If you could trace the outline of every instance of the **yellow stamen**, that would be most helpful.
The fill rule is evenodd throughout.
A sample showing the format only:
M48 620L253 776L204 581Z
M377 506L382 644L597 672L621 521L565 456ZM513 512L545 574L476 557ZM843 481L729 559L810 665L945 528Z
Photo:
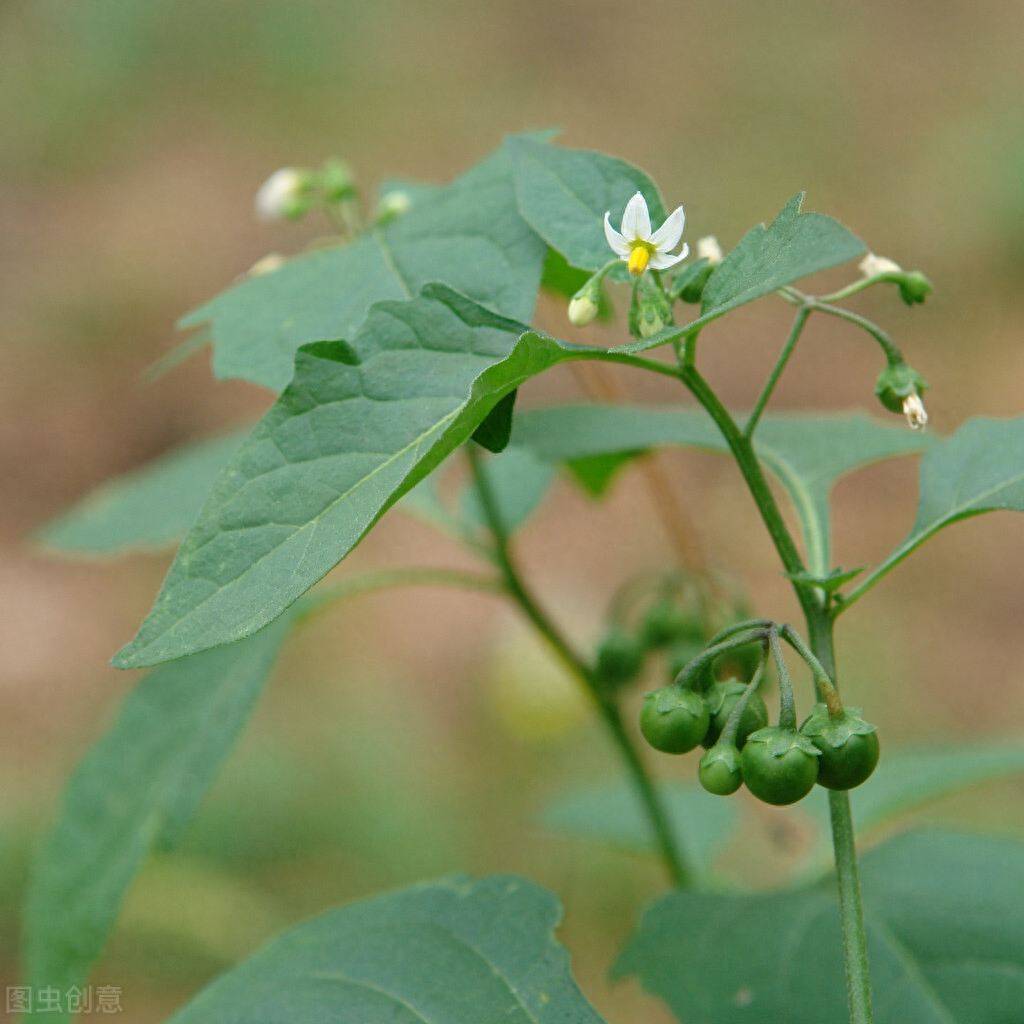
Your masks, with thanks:
M641 243L633 245L628 261L628 269L630 274L636 277L642 275L647 268L651 253L648 247Z

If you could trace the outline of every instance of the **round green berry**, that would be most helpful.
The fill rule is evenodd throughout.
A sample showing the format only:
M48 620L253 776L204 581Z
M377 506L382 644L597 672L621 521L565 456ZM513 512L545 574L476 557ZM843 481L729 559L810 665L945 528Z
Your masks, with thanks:
M728 721L730 716L746 689L745 685L735 678L716 683L703 695L709 710L709 728L704 740L704 746L711 748L717 742ZM750 734L767 726L769 720L767 707L758 693L753 692L748 699L746 707L741 717L737 733L734 738L735 746L741 750Z
M699 781L705 790L716 795L726 796L738 791L743 781L740 752L732 744L720 744L712 747L701 759L698 772Z
M603 682L620 685L630 681L639 674L643 666L645 650L638 638L618 628L612 628L605 637L598 648L596 659L596 673Z
M848 790L861 785L873 772L879 760L880 748L875 727L862 719L860 709L848 708L835 718L830 717L826 706L819 703L799 731L820 751L818 783L827 788L835 790Z
M647 694L640 712L640 728L648 743L659 751L676 754L686 753L699 745L708 728L708 709L701 696L691 690L668 686Z
M641 637L647 647L653 649L667 646L678 640L703 641L705 631L702 621L697 617L687 613L672 601L661 599L651 605L644 616L641 628Z
M751 793L763 801L775 805L787 805L797 802L809 793L817 780L819 752L811 742L794 729L778 726L772 726L757 731L750 736L741 754L741 765L744 782Z

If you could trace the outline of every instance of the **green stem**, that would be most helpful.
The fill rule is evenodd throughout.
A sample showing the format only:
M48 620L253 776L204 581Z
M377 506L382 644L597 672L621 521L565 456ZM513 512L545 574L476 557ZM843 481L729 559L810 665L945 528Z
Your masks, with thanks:
M812 310L810 306L805 304L800 306L789 335L774 367L745 425L743 433L748 439L752 437L757 424L792 353Z
M478 452L470 441L466 449L479 499L494 540L494 555L508 591L526 616L592 696L625 765L648 818L667 873L675 886L684 887L691 883L691 874L677 845L674 833L661 798L624 724L619 708L609 696L603 692L591 667L577 654L542 610L525 585L511 556L508 533Z
M779 632L782 637L797 651L811 670L814 677L816 689L820 699L827 705L831 718L842 716L844 710L837 690L821 663L799 635L790 625L783 625Z
M877 341L883 350L890 365L898 365L904 361L902 354L887 332L866 318L842 307L836 306L822 299L807 295L792 287L782 289L783 297L794 303L847 321L861 328Z
M830 791L829 798L837 880L839 892L850 1018L850 1024L873 1024L865 933L849 797L846 792ZM736 459L787 572L796 573L803 571L800 557L758 463L749 438L741 433L730 415L690 361L685 358L679 370L681 379L716 422ZM793 586L806 618L811 649L832 680L835 676L832 623L823 599L814 589L794 580ZM807 300L800 296L800 305Z
M750 438L744 436L731 416L694 365L683 365L679 371L679 377L712 417L732 451L786 571L791 574L803 573L805 569L800 555L784 521L753 448ZM806 617L823 609L823 599L814 587L794 581L794 588Z
M777 630L773 628L767 632L778 678L780 699L779 727L796 731L797 720L793 690L787 667L782 653Z

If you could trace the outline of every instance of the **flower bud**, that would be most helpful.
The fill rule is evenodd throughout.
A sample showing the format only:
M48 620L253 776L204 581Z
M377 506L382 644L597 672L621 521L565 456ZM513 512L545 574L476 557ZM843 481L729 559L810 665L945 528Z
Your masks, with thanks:
M911 305L924 302L926 296L932 289L932 285L921 271L906 272L896 262L888 258L870 253L859 262L859 268L865 277L882 277L896 284L905 303Z
M274 172L260 187L255 198L255 209L258 216L265 220L285 219L290 220L299 219L312 205L311 189L313 176L308 171L294 168L281 168Z
M696 244L696 257L707 259L709 265L715 266L722 262L724 255L720 245L716 237L712 235L700 238Z
M320 170L319 183L324 200L329 203L337 203L354 197L356 192L354 175L349 165L341 160L333 159L325 162Z
M631 333L640 338L648 338L657 333L673 322L671 302L660 287L647 287L639 294L637 302L631 310L630 321Z
M861 261L858 266L864 277L872 277L890 274L903 274L902 268L894 261L886 257L877 255L869 252Z
M882 405L889 411L906 415L909 425L914 429L920 429L926 425L928 417L921 399L921 395L928 385L916 370L902 362L888 365L878 377L875 387L875 393Z
M605 271L600 271L589 279L576 293L570 301L568 308L568 318L573 325L579 328L586 327L599 315L601 299L601 285Z
M384 194L378 202L374 217L374 223L380 226L390 223L407 212L411 208L412 202L409 192L401 189L395 189Z

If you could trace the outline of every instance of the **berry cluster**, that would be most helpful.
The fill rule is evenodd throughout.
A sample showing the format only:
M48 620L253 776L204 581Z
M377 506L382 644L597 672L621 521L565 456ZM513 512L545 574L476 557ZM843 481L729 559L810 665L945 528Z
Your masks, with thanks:
M743 783L757 798L774 805L793 804L807 795L816 783L832 790L847 790L860 785L872 774L880 756L876 728L862 719L860 709L844 708L825 670L791 627L759 620L731 627L713 639L706 649L681 670L673 683L646 695L640 714L640 729L651 746L664 753L683 754L701 745L709 749L701 759L698 774L702 786L711 793L724 796L736 792ZM792 690L778 638L787 640L810 666L821 700L798 730ZM724 653L756 645L761 647L760 661L749 684L735 679L717 681L708 669ZM768 725L768 709L757 691L764 677L769 652L773 654L779 682L780 712L778 725Z

